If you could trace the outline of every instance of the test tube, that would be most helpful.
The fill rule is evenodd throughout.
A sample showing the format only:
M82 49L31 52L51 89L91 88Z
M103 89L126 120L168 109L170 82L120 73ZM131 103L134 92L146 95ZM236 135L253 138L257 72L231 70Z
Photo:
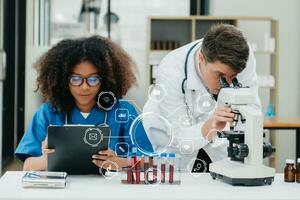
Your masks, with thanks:
M171 185L174 181L174 171L175 157L175 153L170 153L169 156L169 183L171 183Z
M166 153L162 153L161 156L161 183L165 183L166 166L166 159L167 155Z
M149 158L149 166L147 176L147 182L149 183L153 183L153 158L152 154Z
M147 174L149 167L149 157L146 155L144 155L144 179L145 183L148 183L148 179Z
M132 147L132 158L133 166L132 168L134 169L132 173L132 183L136 183L137 177L137 149L136 147Z
M141 160L141 156L142 156L141 152L138 151L136 155L137 159L136 166L135 164L136 168L135 167L136 171L136 183L139 184L140 182L140 173L141 167L140 166Z
M130 166L128 166L127 171L127 183L132 183L132 167L133 165L132 160L131 156L132 158L130 151L128 157L128 158L131 162L130 161Z
M157 181L157 172L158 158L156 154L153 158L153 183L156 183Z

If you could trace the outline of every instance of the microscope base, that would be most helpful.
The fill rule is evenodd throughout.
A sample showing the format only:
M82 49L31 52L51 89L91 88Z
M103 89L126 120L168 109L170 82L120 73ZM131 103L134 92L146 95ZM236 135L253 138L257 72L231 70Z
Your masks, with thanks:
M258 165L253 165L245 164L240 162L232 161L228 159L223 160L211 163L209 166L210 173L213 179L223 179L224 181L233 185L257 186L264 185L271 185L274 179L275 173L275 169L262 165L264 164Z
M210 172L210 176L211 175L213 179L221 179L225 182L235 186L258 186L267 185L271 185L274 180L274 177L256 178L246 179L248 178L232 178L225 176L216 173Z

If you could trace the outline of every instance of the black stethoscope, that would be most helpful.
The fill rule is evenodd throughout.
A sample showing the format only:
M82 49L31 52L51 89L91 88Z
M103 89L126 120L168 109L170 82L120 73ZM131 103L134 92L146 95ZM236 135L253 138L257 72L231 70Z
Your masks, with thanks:
M199 43L198 41L197 43L192 46L188 51L185 58L184 69L184 75L185 75L183 80L182 81L181 87L182 93L184 96L184 101L186 109L188 119L190 120L188 121L192 121L193 117L193 113L188 104L186 94L186 90L185 92L187 78L188 74L187 76L188 68L188 60L190 55L192 51Z
M191 46L187 53L185 58L184 69L184 75L185 75L183 80L182 81L181 87L182 93L184 96L184 101L187 113L187 116L191 122L192 118L193 120L193 113L188 104L186 94L185 87L186 89L186 82L188 77L187 72L188 74L188 62L190 55L192 51L200 42L196 42L192 47ZM217 95L215 96L209 92L208 88L206 87L205 87L207 91L210 95L212 99L217 100Z
M192 46L188 51L186 55L184 66L184 74L185 76L182 82L181 86L182 92L184 95L185 97L185 90L187 78L187 72L188 68L187 70L188 60L192 50L200 43L198 42ZM185 98L186 100L186 97Z

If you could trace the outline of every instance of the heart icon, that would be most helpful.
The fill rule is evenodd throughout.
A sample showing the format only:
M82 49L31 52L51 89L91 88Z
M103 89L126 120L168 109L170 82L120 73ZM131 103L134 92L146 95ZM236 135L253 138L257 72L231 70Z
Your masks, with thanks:
M103 99L107 104L109 101L109 97L104 97Z

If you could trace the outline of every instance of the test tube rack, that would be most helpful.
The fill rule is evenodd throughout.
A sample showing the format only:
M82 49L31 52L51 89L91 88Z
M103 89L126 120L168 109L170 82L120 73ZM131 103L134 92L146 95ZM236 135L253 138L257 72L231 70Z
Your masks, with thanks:
M160 157L156 156L154 157L150 156L150 157L144 155L143 158L139 154L134 154L131 156L132 164L130 167L126 168L127 180L121 180L121 184L148 185L181 185L181 180L176 179L178 174L175 170L175 154L170 152L169 157L169 161L167 158L167 154L163 153ZM141 167L141 162L142 158L144 161L144 166L143 171Z
M180 185L181 183L181 181L179 180L177 180L172 183L167 182L163 183L159 182L158 183L150 182L145 182L144 180L139 182L139 183L134 182L132 183L128 183L127 180L121 180L122 185L123 184L132 185L156 185L154 184L159 185Z

